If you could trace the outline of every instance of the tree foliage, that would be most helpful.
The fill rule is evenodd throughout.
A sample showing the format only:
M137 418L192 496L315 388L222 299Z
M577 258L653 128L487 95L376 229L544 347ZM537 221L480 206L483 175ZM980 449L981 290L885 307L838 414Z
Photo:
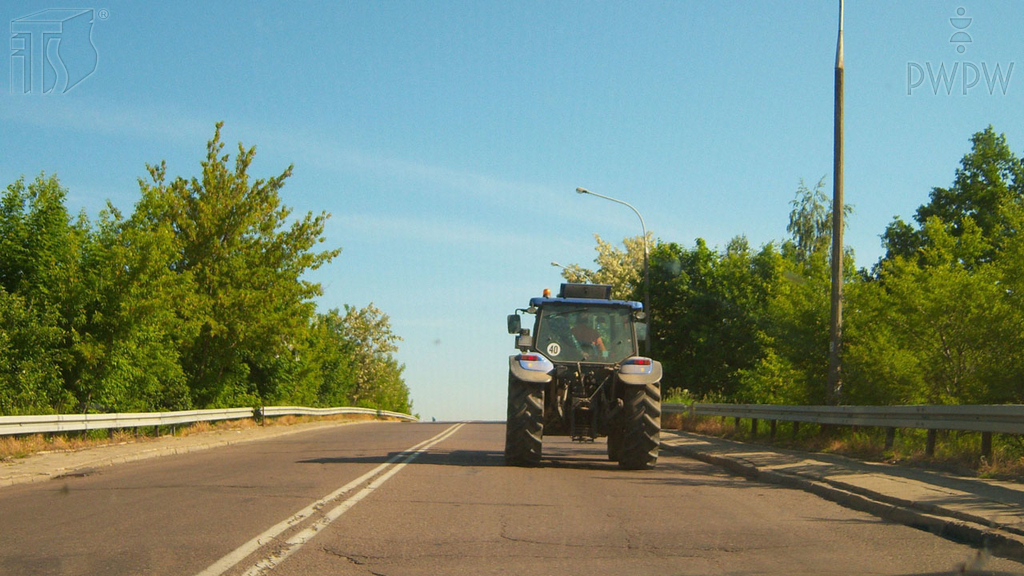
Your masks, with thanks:
M563 271L563 277L570 282L607 284L612 286L612 297L618 299L640 299L641 285L643 274L644 242L643 236L630 237L623 240L624 250L602 239L599 235L595 234L597 256L594 261L598 266L596 271L574 264L566 267ZM647 242L649 251L653 246L653 236L648 232Z
M845 249L844 373L843 402L861 404L940 404L1024 402L1024 266L1024 164L1011 151L1004 136L989 127L971 137L971 150L964 156L949 188L934 188L910 224L896 217L882 235L886 255L870 270L855 270L852 251ZM741 235L722 249L712 249L701 238L690 248L659 240L651 256L654 354L665 366L664 386L683 390L690 397L761 403L824 403L828 361L832 209L821 179L812 189L799 182L787 226L788 238L752 250ZM599 270L566 269L568 279L617 281L622 295L637 297L640 265L598 239Z
M84 215L72 220L65 206L67 193L55 177L41 176L28 185L21 179L6 188L0 206L0 414L102 410L133 411L286 403L317 405L356 404L396 410L410 409L402 368L393 358L398 337L391 332L387 315L373 307L317 314L314 300L322 287L305 279L306 273L332 261L341 249L317 250L329 214L294 216L279 195L293 167L274 177L253 179L249 172L256 150L239 145L233 163L221 140L221 124L217 124L198 177L168 177L166 165L148 166L149 179L139 179L141 198L128 218L109 203L93 224Z
M896 217L883 234L883 244L887 251L885 259L890 260L896 257L915 258L920 250L933 242L924 224L932 217L945 224L950 234L957 237L969 231L968 225L980 229L980 241L985 243L969 264L992 260L998 249L998 237L1007 232L1009 223L1006 219L1007 207L1021 202L1024 197L1024 164L1009 148L1004 135L995 133L994 128L990 126L971 137L972 149L961 159L961 165L955 172L953 184L948 188L935 187L931 190L929 202L918 208L914 217L916 227Z

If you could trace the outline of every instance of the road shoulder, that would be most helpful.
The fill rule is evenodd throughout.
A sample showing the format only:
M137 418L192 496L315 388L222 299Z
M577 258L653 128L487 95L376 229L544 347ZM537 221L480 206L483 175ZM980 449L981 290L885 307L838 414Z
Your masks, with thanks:
M241 443L256 441L324 428L368 423L373 421L324 420L286 425L209 431L183 436L165 436L138 442L127 442L72 451L44 452L0 464L0 489L6 486L50 480L56 478L83 474L93 469L123 463L171 455L188 453Z
M749 478L808 491L844 506L876 515L887 520L926 530L938 535L980 547L996 555L1024 562L1024 484L959 476L880 463L863 462L836 455L807 453L733 441L691 433L663 430L662 445L667 450L716 465Z

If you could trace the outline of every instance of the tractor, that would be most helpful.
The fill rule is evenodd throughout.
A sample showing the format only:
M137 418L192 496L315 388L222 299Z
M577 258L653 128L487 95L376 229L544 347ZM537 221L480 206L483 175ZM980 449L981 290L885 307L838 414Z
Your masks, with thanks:
M622 468L632 470L653 468L657 463L661 418L661 362L640 355L638 343L647 338L646 314L640 302L612 299L611 285L563 283L557 297L552 297L547 289L541 297L530 298L528 307L508 316L508 332L516 335L515 344L520 353L509 356L508 406L504 455L507 465L534 466L540 464L544 435L565 435L579 442L591 442L600 437L607 437L608 457ZM522 313L534 315L533 332L522 326Z

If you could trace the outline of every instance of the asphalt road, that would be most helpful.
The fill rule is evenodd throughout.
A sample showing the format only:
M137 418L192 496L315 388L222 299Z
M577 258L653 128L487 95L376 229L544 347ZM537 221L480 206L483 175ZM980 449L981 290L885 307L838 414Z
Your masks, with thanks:
M972 548L845 508L803 492L749 481L705 464L663 452L656 471L625 472L606 460L603 442L581 446L562 438L546 438L544 466L530 470L502 466L503 423L368 423L318 430L263 441L121 465L38 484L0 489L0 574L206 575L271 573L279 575L360 574L918 574L948 572L974 556ZM984 568L1019 574L1023 565L994 558Z

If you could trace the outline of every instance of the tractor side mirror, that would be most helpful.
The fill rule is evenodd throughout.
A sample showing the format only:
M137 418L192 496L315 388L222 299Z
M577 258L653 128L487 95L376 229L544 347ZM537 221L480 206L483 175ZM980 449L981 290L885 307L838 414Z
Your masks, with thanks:
M512 314L507 317L508 329L508 334L518 334L521 328L521 317L517 314Z

